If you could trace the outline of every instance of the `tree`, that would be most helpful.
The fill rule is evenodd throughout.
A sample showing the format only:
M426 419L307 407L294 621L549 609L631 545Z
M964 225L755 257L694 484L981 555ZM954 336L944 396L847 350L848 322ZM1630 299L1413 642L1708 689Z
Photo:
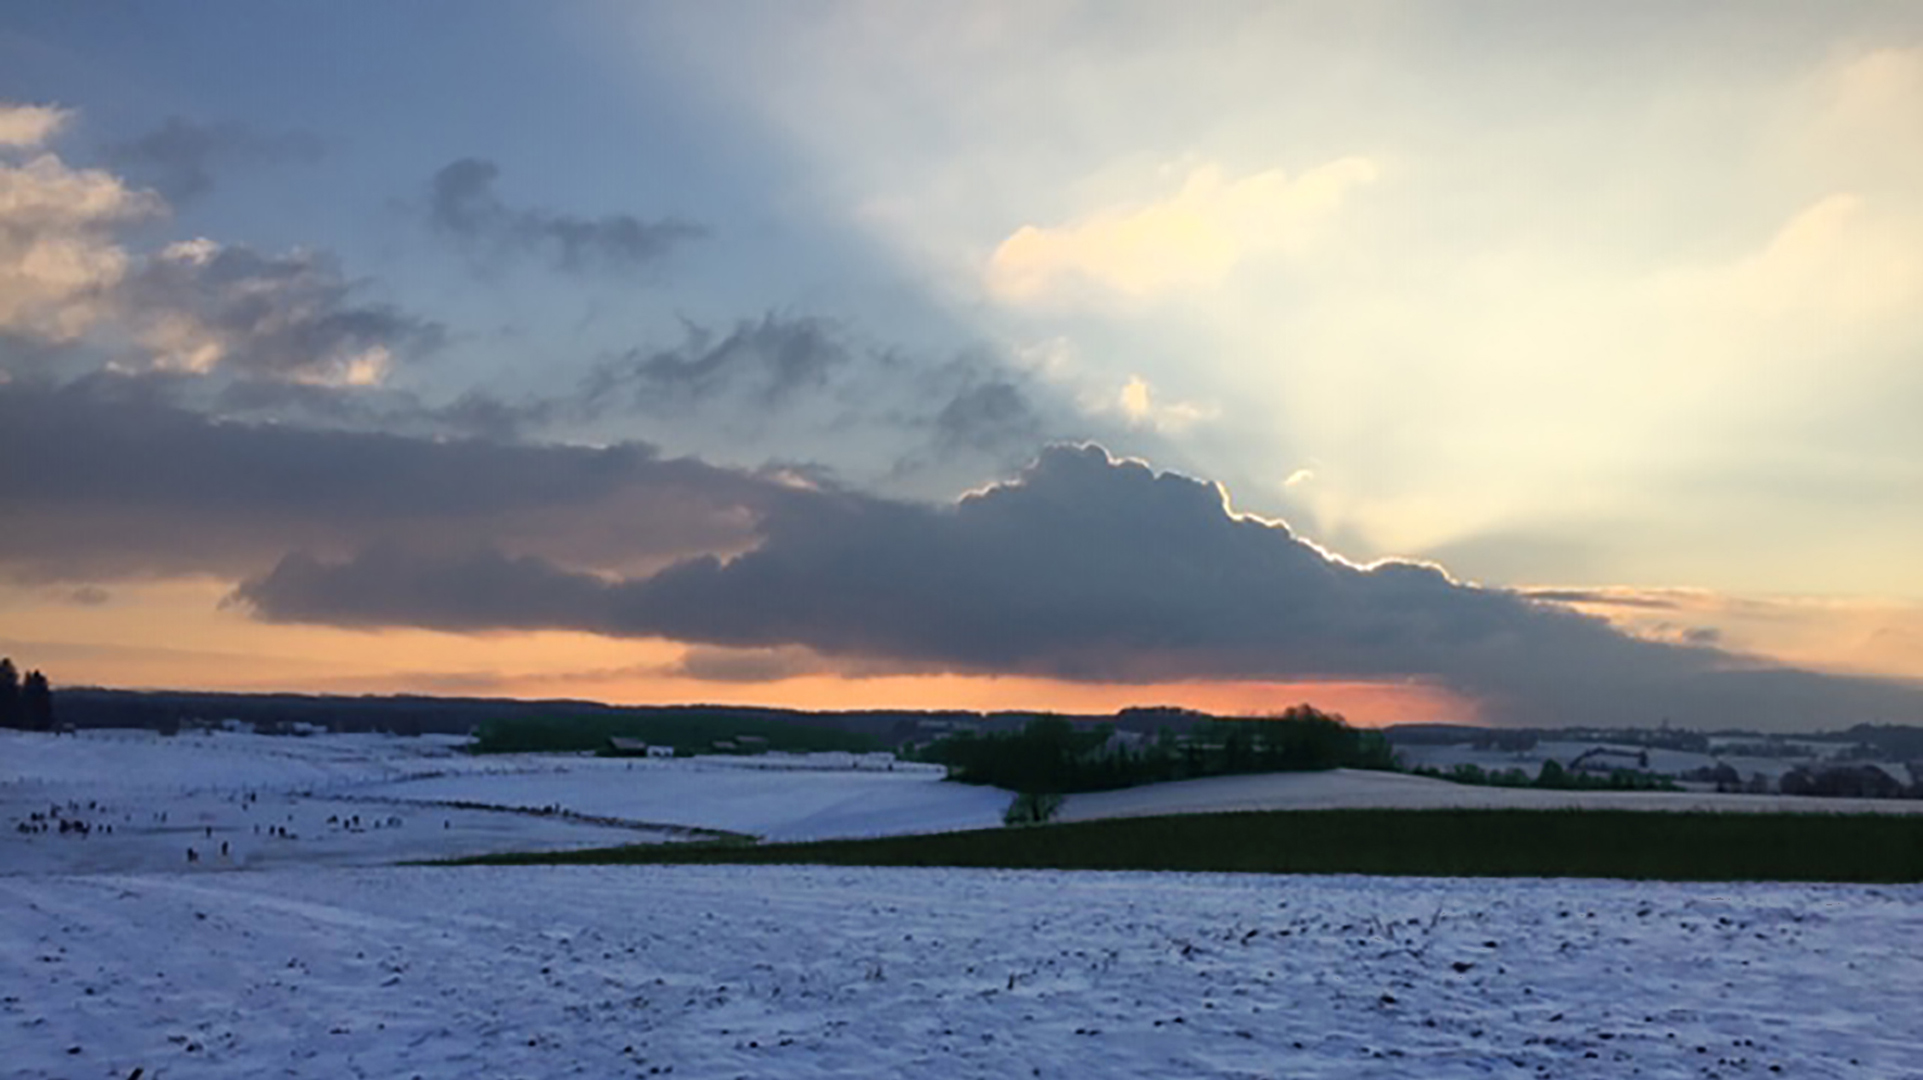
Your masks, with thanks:
M20 692L19 712L23 721L22 725L29 730L53 731L53 707L51 690L45 675L35 669L26 676Z
M0 727L16 728L24 726L21 714L20 683L17 670L10 658L0 658Z
M1546 759L1543 763L1535 782L1535 786L1550 789L1558 789L1570 786L1568 775L1562 765L1554 759Z

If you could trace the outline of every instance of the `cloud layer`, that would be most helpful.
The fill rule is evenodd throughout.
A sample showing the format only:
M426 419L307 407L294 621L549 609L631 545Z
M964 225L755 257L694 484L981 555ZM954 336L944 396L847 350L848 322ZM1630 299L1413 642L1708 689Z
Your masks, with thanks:
M1220 487L1082 446L1054 446L1014 479L942 505L857 495L775 471L748 471L662 457L650 447L533 445L222 422L172 403L154 378L99 376L57 388L21 381L0 385L0 502L13 511L0 535L0 574L80 585L201 573L241 582L232 599L261 620L357 627L412 626L466 632L554 628L706 646L730 679L781 678L798 672L952 672L1143 684L1190 680L1413 681L1461 693L1500 724L1675 723L1780 727L1923 719L1923 694L1911 686L1777 669L1712 647L1634 637L1558 602L1584 598L1464 585L1426 563L1349 564L1276 523L1232 512Z
M452 559L423 557L386 546L333 562L295 554L236 593L264 618L352 625L397 622L461 630L563 627L740 649L799 649L853 664L889 663L917 669L1143 684L1194 679L1416 679L1477 699L1491 719L1512 724L1718 722L1738 713L1758 724L1822 724L1850 718L1838 708L1923 715L1923 693L1902 686L1776 670L1713 649L1641 640L1558 604L1454 581L1434 566L1396 561L1361 568L1331 556L1273 522L1234 514L1215 485L1113 459L1097 447L1056 447L1018 478L942 507L833 494L786 499L757 521L758 546L734 557L698 556L648 576L614 577L571 571L546 560L478 552Z
M56 389L20 382L0 385L0 504L8 507L8 527L0 530L0 573L77 581L201 573L237 578L259 572L294 548L337 557L387 542L430 554L467 551L485 542L506 550L531 552L576 567L637 572L698 552L737 550L753 541L752 522L790 491L783 481L661 456L645 443L597 447L537 446L222 422L169 402L150 379L102 376Z

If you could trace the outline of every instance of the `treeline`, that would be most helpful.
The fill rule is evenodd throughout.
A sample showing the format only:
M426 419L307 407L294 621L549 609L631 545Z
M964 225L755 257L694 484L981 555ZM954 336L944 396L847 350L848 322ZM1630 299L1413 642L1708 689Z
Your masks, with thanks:
M1677 784L1665 777L1629 769L1617 769L1602 775L1569 770L1553 759L1544 762L1534 778L1521 768L1486 770L1474 764L1459 764L1447 770L1430 767L1418 767L1410 771L1415 775L1473 785L1515 788L1531 788L1552 790L1661 791L1681 790Z
M29 671L23 679L11 658L0 658L0 727L36 731L55 731L53 694L48 679L40 670Z
M1857 725L1836 734L1834 738L1855 743L1860 751L1893 760L1923 760L1923 726L1866 724Z
M1711 749L1711 735L1700 732L1666 727L1654 728L1605 728L1589 727L1496 729L1464 724L1436 723L1408 723L1389 726L1383 730L1393 743L1403 745L1466 745L1476 749L1527 752L1543 741L1576 741L1634 745L1648 749L1667 749L1687 752L1708 753Z
M947 766L953 780L997 786L1027 794L1059 794L1118 789L1142 784L1242 773L1323 770L1341 767L1389 770L1395 767L1392 749L1382 734L1352 728L1341 717L1301 704L1274 718L1216 719L1191 727L1185 735L1166 729L1149 741L1119 738L1111 724L1080 728L1061 718L1037 718L1015 733L958 733L923 748L917 758Z
M763 723L837 729L888 739L907 736L924 719L980 719L977 713L820 712L727 705L626 706L567 699L532 700L401 695L335 695L201 691L138 691L82 687L61 690L60 721L78 728L144 728L164 731L234 719L262 728L303 723L338 732L385 732L397 735L442 734L467 735L492 724L582 724L585 734L571 739L571 748L590 748L606 738L600 726L612 722L623 725L617 734L661 720L699 718L713 723L704 736L712 741Z
M1873 764L1818 767L1800 766L1789 771L1778 780L1777 788L1781 794L1826 797L1923 799L1923 777L1918 777L1918 769L1913 764L1909 770L1915 782L1906 785Z
M870 733L796 722L781 718L756 718L734 709L704 710L692 707L644 714L630 712L599 716L501 718L485 722L477 730L473 750L478 753L574 752L608 750L611 737L633 738L650 744L670 746L683 753L709 752L718 743L749 736L763 741L766 750L793 752L845 751L861 753L881 749L882 741Z

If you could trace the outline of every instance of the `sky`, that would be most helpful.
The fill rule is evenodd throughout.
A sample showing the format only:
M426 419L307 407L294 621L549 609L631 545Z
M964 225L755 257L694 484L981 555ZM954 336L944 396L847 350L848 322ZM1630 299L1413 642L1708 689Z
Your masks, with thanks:
M0 649L62 684L762 703L795 706L1103 710L1156 703L1260 715L1308 700L1364 723L1649 724L1790 729L1923 719L1923 10L1892 3L1006 3L98 4L21 1L0 12Z

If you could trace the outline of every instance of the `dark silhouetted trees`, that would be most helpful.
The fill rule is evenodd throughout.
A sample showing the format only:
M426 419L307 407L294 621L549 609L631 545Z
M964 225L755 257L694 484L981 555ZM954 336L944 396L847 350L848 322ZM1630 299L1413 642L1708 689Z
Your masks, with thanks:
M1024 793L1066 793L1114 789L1140 784L1234 773L1321 770L1342 767L1393 769L1393 751L1381 733L1352 728L1338 716L1303 705L1266 719L1214 719L1197 725L1180 738L1166 728L1154 742L1118 738L1111 724L1080 728L1059 716L1032 720L1019 732L988 734L964 732L926 747L920 757L949 766L951 777L965 782L990 784Z
M1410 771L1415 775L1469 785L1511 788L1534 788L1554 790L1606 790L1629 791L1657 790L1666 791L1681 790L1670 778L1629 769L1616 769L1605 775L1567 769L1554 759L1545 760L1534 780L1520 767L1486 770L1472 763L1457 764L1446 771L1437 768L1419 766Z
M42 731L54 731L53 695L47 677L37 669L28 673L23 682L20 695L20 710L27 730Z
M10 658L0 658L0 727L15 728L23 726L21 713L20 682L17 670Z
M1899 798L1907 794L1906 786L1873 764L1831 766L1823 768L1797 767L1780 778L1779 789L1782 794L1831 797L1880 798Z
M36 670L28 672L23 682L11 658L0 658L0 727L49 732L55 728L51 688L44 674Z

